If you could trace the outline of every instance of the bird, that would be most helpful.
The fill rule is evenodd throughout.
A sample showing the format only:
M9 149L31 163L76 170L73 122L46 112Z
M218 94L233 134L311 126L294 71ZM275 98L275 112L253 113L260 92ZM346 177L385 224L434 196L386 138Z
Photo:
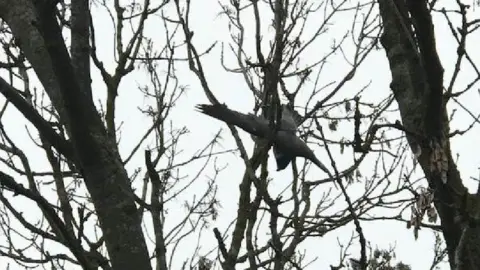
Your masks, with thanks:
M301 119L300 115L296 114L295 110L291 110L287 105L281 105L281 116L280 129L281 131L291 135L297 137L296 135L299 123ZM274 154L277 165L277 171L285 169L294 157L286 152L282 151L277 144L273 144L273 150Z
M312 162L327 174L330 178L334 178L327 168L315 155L313 151L309 148L305 142L296 135L300 116L286 105L281 105L282 110L279 130L273 135L273 150L277 165L277 171L284 170L295 157L302 157ZM199 112L231 125L237 126L253 136L265 139L269 139L272 134L268 120L262 116L257 116L253 114L246 114L230 109L225 105L221 104L198 104L196 107Z

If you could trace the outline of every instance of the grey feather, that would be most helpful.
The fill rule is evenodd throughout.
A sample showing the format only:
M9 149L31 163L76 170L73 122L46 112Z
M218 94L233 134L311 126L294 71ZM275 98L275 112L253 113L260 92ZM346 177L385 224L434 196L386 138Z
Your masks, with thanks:
M292 110L285 105L281 105L282 112L280 130L290 133L292 136L296 136L298 126L298 122L294 119ZM274 154L277 165L277 171L285 169L290 163L294 157L290 153L282 151L277 144L273 144L273 150Z

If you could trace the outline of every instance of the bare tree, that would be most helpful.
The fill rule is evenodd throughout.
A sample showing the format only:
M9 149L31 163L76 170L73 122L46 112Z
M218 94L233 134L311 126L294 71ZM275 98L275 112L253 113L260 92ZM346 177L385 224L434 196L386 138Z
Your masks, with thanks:
M441 231L446 243L446 253L436 244L433 269L447 254L451 269L473 269L477 268L476 196L468 194L452 158L449 141L451 137L471 130L479 118L455 99L470 90L480 78L476 65L465 49L466 36L478 29L479 19L469 21L466 16L469 6L457 0L457 8L451 11L435 7L437 1L401 1L387 0L378 3L382 23L378 25L375 11L376 2L357 3L354 7L343 1L330 1L316 5L307 1L273 1L266 3L259 1L244 3L233 1L222 6L232 29L232 44L228 47L235 56L237 67L226 69L243 75L255 100L254 112L261 108L263 117L270 119L272 130L276 128L275 123L280 123L280 102L295 105L313 71L317 71L314 89L307 100L300 105L307 126L315 129L306 129L304 138L313 138L323 142L335 174L335 180L347 205L340 215L347 223L352 221L355 225L361 251L356 269L364 269L373 265L367 261L366 241L359 221L381 219L400 219L404 210L410 208L411 218L406 221L416 237L421 226ZM250 270L262 265L281 270L295 257L292 252L309 233L302 230L307 224L317 226L328 220L309 214L312 188L329 180L307 181L295 168L291 194L286 199L271 198L268 192L268 181L265 165L266 153L274 140L257 142L253 157L248 157L242 142L235 128L230 126L247 168L241 187L240 207L249 211L239 212L229 248L223 250L224 268L231 270L238 261L240 247L244 244L250 257ZM327 58L337 51L344 53L342 41L334 45L331 53L310 62L300 62L301 55L307 47L312 46L327 29L329 20L338 12L353 12L354 22L352 32L354 36L355 53L349 62L352 68L339 83L322 98L318 97L322 89L317 84ZM359 93L341 101L337 97L348 81L353 80L362 62L377 45L380 40L389 61L393 79L391 84L392 94L381 103L370 105L373 110L369 118L365 116ZM444 87L443 69L436 51L434 28L431 13L440 12L444 15L458 44L458 59L448 87ZM395 142L397 151L389 162L391 167L381 173L376 170L372 180L366 182L366 192L353 203L344 185L365 156L377 153L380 160L390 153L387 149ZM256 221L256 216L251 220L250 213L262 210L262 202L269 214L271 238L267 244L274 251L262 260L252 256L254 243L248 231ZM193 31L188 23L189 10L188 3L183 6L177 2L179 17L186 36L191 69L199 79L209 100L214 104L219 103L209 86L192 38ZM348 119L349 113L354 121L354 139L350 141L337 141L325 137L321 121L329 110L344 103L348 117L330 119L328 126L335 131L339 121ZM452 100L473 117L472 123L466 130L449 133L446 105ZM397 199L390 207L400 210L399 214L388 217L365 217L372 208L387 207L382 197L399 193L408 189L413 196L403 202ZM329 148L336 143L343 149L350 144L354 152L363 154L351 167L340 172ZM406 151L406 141L409 145L422 169L427 184L410 180L416 168L397 167ZM464 57L477 74L461 91L453 92ZM320 9L325 13L325 21L317 23L318 28L310 38L303 35L307 15L311 15ZM394 102L398 105L402 122L379 123ZM274 34L269 41L261 30L266 9L270 12ZM255 15L255 33L248 37L243 17L249 11ZM394 189L387 192L389 185L381 187L382 177L389 178L394 173L403 176ZM402 138L386 139L385 129L402 131ZM461 14L461 25L456 28L449 16L453 13ZM370 196L376 188L382 189L378 204L374 204ZM291 200L293 212L282 213L279 206ZM425 224L422 220L426 214L431 224L437 221L436 208L439 212L441 226ZM258 195L251 204L249 196L253 184ZM360 124L369 124L366 132L360 134ZM254 173L264 162L259 177ZM287 82L293 77L298 78L294 85ZM292 233L287 230L288 225L293 227ZM296 260L292 267L300 267ZM226 245L219 239L219 246ZM284 241L283 236L292 239ZM356 108L351 108L354 101Z
M29 153L22 150L25 144L9 134L7 125L1 125L1 160L11 173L1 172L2 240L0 255L9 258L19 266L31 267L39 265L53 269L72 269L76 264L83 269L152 269L151 256L155 259L157 269L171 268L178 245L189 235L195 236L216 216L215 175L200 189L194 185L202 175L202 171L211 164L217 173L223 169L215 165L215 137L190 157L180 157L180 142L188 133L187 127L174 125L170 120L170 114L185 91L175 74L173 32L165 31L163 47L153 47L151 39L144 35L145 23L149 17L162 11L167 2L134 2L128 3L80 0L69 3L53 1L0 1L4 59L0 66L9 74L0 79L0 91L6 99L2 112L3 118L8 117L10 103L29 121L28 131L37 150ZM139 109L152 122L128 155L121 157L118 146L121 140L121 125L115 122L117 110L115 106L120 83L136 69L140 69L147 79L138 89L152 104ZM99 37L90 10L92 6L112 16L111 21L115 27L115 61L114 72L110 73L96 47L106 37ZM174 201L193 188L197 191L194 198L189 197L174 219L169 219L169 226L165 228L166 214ZM94 99L102 89L92 89L91 63L103 82L105 102L101 101L97 109ZM144 166L127 174L126 166L137 155L144 156ZM31 166L42 153L47 163L39 170ZM22 215L30 207L37 207L42 213L39 217ZM198 165L186 175L181 169L194 162ZM61 32L69 34L70 51ZM142 230L142 220L149 229ZM194 254L191 259L197 261L199 256ZM149 252L150 241L155 248ZM40 86L31 79L38 79Z
M324 246L322 238L350 225L354 228L349 241L339 243L340 255L332 269L411 269L394 258L394 249L374 247L363 228L366 223L394 220L405 223L417 238L421 228L435 231L436 241L432 245L432 270L447 258L451 269L476 269L478 255L476 194L469 194L460 176L450 149L450 138L473 130L479 116L462 105L460 98L474 87L480 78L480 73L466 49L467 36L478 29L479 21L467 18L468 6L459 0L453 9L442 9L436 1L393 0L371 1L244 1L219 1L219 17L226 22L231 35L220 43L213 39L210 47L197 50L196 25L191 24L192 1L18 0L0 0L0 40L2 44L0 90L5 100L0 115L0 199L2 240L0 255L19 267L103 269L315 269L314 261L325 259L314 249L305 249L307 241ZM177 75L184 63L196 77L210 105L199 105L204 111L215 107L214 117L225 121L236 145L234 149L219 148L220 131L195 151L186 155L182 152L183 142L189 135L188 125L175 120L175 110L181 102L187 87ZM240 183L236 212L228 227L209 227L218 218L217 179L224 178L217 157L238 151L244 164L242 175L230 174L229 181ZM204 58L216 54L226 73L239 75L246 84L244 96L252 99L251 112L234 112L234 104L221 104L207 74ZM435 12L443 15L458 43L458 59L448 85L444 86L444 73L436 48L432 17ZM123 126L118 97L129 90L120 85L134 75L142 78L136 90L147 102L135 105L150 125L146 130L134 131ZM369 95L371 78L364 79L368 57L386 53L392 77L391 90ZM291 179L280 192L273 192L268 157L272 145L280 169L290 162ZM452 102L470 114L473 120L466 130L450 132L449 125L453 118L445 107ZM103 36L93 9L102 11L111 21L113 37ZM29 142L13 134L10 121L16 115L27 127ZM464 66L472 67L477 76L463 86L455 86ZM243 137L236 126L254 135L253 154L249 155L249 137ZM110 56L102 52L101 44L109 38L115 47ZM125 155L120 148L133 133L138 137ZM154 25L161 34L161 43L146 30L154 18ZM332 74L330 63L342 61L342 73ZM287 132L285 114L284 108L289 108L293 118ZM201 244L207 238L215 241L211 250ZM451 14L461 17L461 25L456 27ZM301 145L306 152L295 152L295 145ZM289 145L285 138L292 138L296 144ZM183 254L188 247L193 254ZM204 116L203 121L215 121Z
M468 5L458 0L453 11L448 11L444 8L437 10L436 1L406 1L380 1L379 6L384 28L381 41L389 61L392 74L391 88L397 101L409 144L417 152L418 160L433 195L432 201L438 211L442 226L441 230L445 240L451 269L477 269L479 249L478 241L480 232L475 224L478 223L477 194L470 194L464 185L454 160L450 146L450 139L469 130L450 132L447 105L453 101L473 117L471 128L478 122L478 118L458 101L458 97L468 92L480 79L480 74L476 64L470 57L466 49L467 36L471 35L478 29L480 20L467 20ZM445 16L450 27L454 38L458 45L457 52L458 56L453 73L449 82L444 79L444 69L437 52L432 13L439 12ZM457 79L461 70L472 66L476 75L465 85L460 85ZM461 24L455 27L450 16L455 13L461 16Z
M243 77L254 101L252 114L262 111L260 117L241 115L236 112L218 107L221 102L215 97L214 90L210 88L199 54L195 46L194 31L189 24L190 2L176 2L178 19L185 33L190 70L196 75L213 107L201 105L201 110L207 114L231 124L236 125L254 135L264 134L264 123L260 119L269 119L272 132L281 129L282 112L280 103L301 109L300 118L304 128L301 137L310 143L323 146L334 172L334 176L312 181L308 163L299 168L294 162L292 184L278 197L273 197L268 189L269 181L267 163L269 147L279 143L276 135L264 136L264 140L257 139L252 156L248 156L245 145L234 126L229 126L246 167L240 186L239 207L234 227L223 235L230 235L229 245L218 229L214 230L219 246L222 269L235 269L237 264L246 262L249 269L265 268L272 269L302 269L310 264L299 250L304 240L318 238L353 221L361 251L359 259L350 265L356 269L387 269L374 262L378 257L369 257L367 240L362 230L361 222L389 218L402 220L401 213L391 217L380 216L372 217L368 214L376 208L395 208L402 212L413 204L412 195L427 196L416 191L417 184L409 181L399 181L397 185L391 186L389 178L398 173L409 175L414 171L400 166L407 149L401 138L387 139L378 136L377 131L383 128L399 128L397 124L378 124L390 108L394 100L392 95L387 95L380 103L374 104L360 101L359 96L367 87L361 88L350 97L338 100L339 94L348 82L354 80L355 74L369 54L376 49L380 31L374 3L350 6L346 1L314 3L307 1L277 1L269 2L253 1L247 2L231 1L222 5L222 15L227 17L232 43L222 47L222 63L226 71L239 74ZM301 60L307 50L318 45L332 20L341 13L350 13L354 18L352 44L347 44L348 33L327 52L317 55L318 59ZM330 58L337 53L345 53L348 45L354 45L353 56L344 55L350 67L339 81L325 83L318 80ZM346 191L361 175L357 169L368 155L379 161L388 157L390 164L386 167L378 166L370 179L366 179L364 193L354 198ZM322 126L328 126L333 133L341 121L355 121L355 140L342 138L337 140L326 136ZM341 153L349 146L362 155L354 158L354 163L341 170L336 163L332 148L340 148ZM260 242L258 233L264 220L268 220L269 238ZM318 18L310 35L304 33L307 18ZM370 123L363 142L358 131L361 121ZM268 40L263 24L271 19L272 23L267 26L275 31L273 37ZM226 51L232 52L236 67L227 67ZM340 107L345 108L343 116L329 117L329 111L334 111ZM254 15L254 29L248 29L244 24L251 19L246 13ZM410 193L410 198L397 200L398 194ZM346 256L342 256L336 269L343 268ZM392 155L386 147L398 142ZM336 192L325 186L333 183L340 189ZM342 198L345 203L340 208Z

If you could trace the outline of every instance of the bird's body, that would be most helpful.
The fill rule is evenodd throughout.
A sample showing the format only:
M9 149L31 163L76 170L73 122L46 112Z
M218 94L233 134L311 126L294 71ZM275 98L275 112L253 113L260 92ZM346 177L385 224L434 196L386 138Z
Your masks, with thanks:
M235 125L254 136L266 139L271 138L273 141L273 148L275 157L277 164L277 171L285 169L294 157L302 157L310 160L331 177L330 173L324 165L318 160L313 152L302 139L299 138L296 134L298 124L291 110L287 106L282 106L282 115L279 129L274 135L270 127L268 120L263 117L250 114L245 114L229 109L224 105L211 105L201 104L196 106L201 112L212 117L225 122L228 124Z

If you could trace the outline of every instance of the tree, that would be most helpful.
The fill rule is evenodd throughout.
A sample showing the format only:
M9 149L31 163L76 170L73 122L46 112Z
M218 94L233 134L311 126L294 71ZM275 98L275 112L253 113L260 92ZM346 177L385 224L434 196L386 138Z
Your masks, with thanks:
M0 255L8 258L18 266L49 266L53 269L162 269L307 269L315 259L324 260L317 250L302 251L309 241L321 241L323 237L352 225L354 233L348 243L341 243L341 255L331 269L410 269L407 265L393 259L393 250L374 247L363 230L365 224L390 220L406 223L417 238L421 227L437 231L431 270L447 258L451 269L477 269L477 195L468 193L452 155L450 139L473 129L478 118L461 103L460 98L471 90L480 79L480 75L466 47L466 37L473 34L480 22L467 17L468 6L458 1L456 6L443 10L436 1L392 0L351 3L347 1L221 1L219 15L228 25L231 40L220 44L214 41L202 49L198 44L198 26L192 23L192 15L200 5L194 1L102 1L0 0L1 37L4 53L1 63L0 92L5 99L0 128L3 167L0 174L1 227L7 244L0 246ZM188 124L176 122L175 110L185 99L186 86L179 70L187 68L194 74L208 101L214 105L223 104L205 62L213 54L224 68L224 74L241 77L248 91L242 93L250 102L251 113L267 118L272 132L281 127L281 103L294 108L301 124L300 135L331 170L330 177L307 161L298 158L291 163L289 181L278 191L274 188L268 154L273 142L272 138L245 137L235 126L227 125L235 143L235 149L221 149L221 130L194 151L182 153L183 141L189 138ZM458 45L458 58L448 86L444 86L444 71L437 51L432 14L444 15ZM150 121L148 129L139 131L124 126L133 116L120 116L127 107L118 106L124 92L134 104L134 98L120 85L138 76L138 93L142 93L147 105L135 104L143 116ZM388 59L392 78L391 90L371 96L365 61L380 54ZM220 219L232 218L231 225L210 227L221 212L217 189L221 178L239 184L235 215L223 213ZM465 131L450 132L447 106L453 102L470 113L474 121ZM8 131L12 128L4 122L19 112L27 123L28 133L36 148L25 151L28 143ZM113 52L102 50L105 39L97 16L91 14L101 9L114 25ZM218 160L236 152L237 148L244 171L231 173ZM457 92L458 79L465 67L473 67L476 76ZM324 75L340 59L346 60L341 73ZM149 21L165 42L160 44L149 29ZM450 14L460 14L461 20L458 30ZM200 243L207 239L215 240L210 250ZM349 18L348 30L336 21ZM41 212L23 214L33 206ZM333 46L329 41L331 31L334 35ZM203 122L214 121L204 116Z
M399 107L403 125L408 132L407 138L411 147L418 150L418 160L429 186L434 192L434 204L439 214L442 232L446 245L451 269L475 269L478 262L477 255L480 251L477 239L479 232L476 225L478 219L476 194L470 194L463 183L452 156L449 139L456 134L450 132L447 108L448 102L470 89L479 79L477 71L477 77L468 84L463 91L454 91L456 79L463 59L470 59L466 49L466 39L478 26L478 20L470 21L466 18L469 6L457 0L456 12L461 13L462 25L456 29L452 27L452 33L458 43L458 56L454 72L448 87L444 86L444 71L437 52L434 29L431 12L435 9L435 2L429 4L423 1L386 1L379 2L380 14L383 20L384 30L381 40L389 60L392 76L391 88ZM467 60L472 67L477 68L474 62ZM443 14L447 14L446 10L442 10Z
M165 120L184 90L174 75L172 57L174 49L171 44L166 44L161 55L168 64L167 75L161 75L149 57L138 58L153 51L147 38L143 37L144 25L148 16L162 9L166 3L123 6L117 0L113 5L116 15L113 21L116 27L116 65L113 73L109 73L97 51L95 29L91 22L90 1L73 1L69 3L50 1L2 1L0 5L3 24L3 47L8 61L1 66L9 71L9 81L1 79L1 94L31 123L38 133L31 138L44 152L51 168L45 172L35 170L30 166L31 158L21 150L2 127L2 149L8 158L1 159L4 164L19 175L18 179L2 171L2 194L0 198L5 216L16 219L15 224L4 218L2 225L9 243L1 252L2 256L10 257L19 264L51 264L53 268L71 269L72 263L87 269L152 269L141 221L145 212L150 212L156 243L155 257L160 269L166 269L165 238L170 246L203 225L200 221L215 214L215 190L211 183L200 197L190 202L183 220L192 222L191 227L183 223L167 231L163 229L164 204L176 195L164 196L166 192L181 192L187 189L197 178L179 179L178 168L197 160L209 160L216 155L211 148L215 141L203 147L190 159L179 161L176 148L178 140L187 133L186 129L172 126ZM120 158L118 146L118 126L115 122L115 105L120 83L125 76L140 66L151 82L142 86L143 93L154 102L142 112L153 121L129 156ZM124 168L134 154L144 150L145 154L144 186L138 196L133 191L132 182L140 182L137 171L129 176ZM105 112L95 107L92 85L91 62L99 72L106 88ZM43 214L38 224L22 214L21 203L15 198L16 194L33 201ZM27 239L31 246L24 250L11 240L20 237ZM135 29L130 39L124 44L126 32L122 29L130 22ZM153 134L157 134L153 149L141 146ZM35 89L31 77L36 75L42 87L40 93ZM61 33L68 30L71 43L69 51ZM39 188L42 183L55 190L54 194ZM56 243L67 249L59 252L50 246ZM166 164L160 172L154 168L161 162ZM13 230L18 225L22 226L28 232ZM21 183L27 178L27 188ZM96 236L97 226L101 234ZM20 89L14 88L20 83Z

